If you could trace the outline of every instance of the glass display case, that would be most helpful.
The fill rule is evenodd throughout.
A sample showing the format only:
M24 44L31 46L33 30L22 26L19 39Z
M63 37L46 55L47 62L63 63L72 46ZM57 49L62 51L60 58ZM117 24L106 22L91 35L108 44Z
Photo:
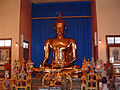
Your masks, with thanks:
M114 63L113 66L114 74L115 82L115 86L116 90L120 90L120 64L118 63Z
M113 67L115 77L116 76L120 75L120 64L115 64L114 62Z
M116 76L115 79L115 86L116 90L120 90L120 75L118 76Z

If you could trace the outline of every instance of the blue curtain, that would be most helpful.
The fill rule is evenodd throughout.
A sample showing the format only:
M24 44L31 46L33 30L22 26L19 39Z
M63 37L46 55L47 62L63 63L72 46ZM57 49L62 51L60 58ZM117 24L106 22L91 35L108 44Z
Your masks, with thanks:
M82 62L85 56L87 59L92 57L92 43L91 26L91 19L90 17L88 18L65 18L67 28L65 32L65 37L71 38L75 40L77 45L77 59L75 63L74 64L78 65L82 65ZM44 43L47 39L56 37L56 32L54 29L54 23L56 19L33 19L32 22L32 53L31 58L34 63L35 63L34 66L37 67L41 64L44 59ZM72 16L83 15L90 16L90 2L71 2L67 3L59 3L39 4L35 4L33 5L32 14L33 17L37 17L58 16L59 12L61 12L63 16ZM52 59L52 53L50 53L50 57L48 63L50 63ZM72 10L67 11L67 10L70 6L71 8ZM52 11L50 10L51 8L55 10ZM74 9L72 9L73 6ZM49 13L52 12L54 13ZM76 9L77 7L77 11Z
M62 16L91 16L91 14L90 1L82 1L80 2L71 2L57 3L50 3L36 4L32 4L32 18L41 17L58 17L60 11L62 14Z

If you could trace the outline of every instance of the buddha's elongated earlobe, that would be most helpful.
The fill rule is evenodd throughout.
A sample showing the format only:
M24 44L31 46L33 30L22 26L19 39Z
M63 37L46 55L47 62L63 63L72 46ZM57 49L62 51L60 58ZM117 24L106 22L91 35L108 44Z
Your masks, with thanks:
M56 30L56 27L54 25L54 30Z
M66 27L65 25L65 29L66 31Z

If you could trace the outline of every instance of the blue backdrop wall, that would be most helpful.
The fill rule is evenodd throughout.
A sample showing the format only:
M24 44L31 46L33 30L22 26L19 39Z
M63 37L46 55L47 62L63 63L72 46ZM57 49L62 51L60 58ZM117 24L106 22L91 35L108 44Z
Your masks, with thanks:
M92 43L91 26L91 17L82 17L80 18L65 18L63 19L67 22L66 23L67 28L65 32L65 36L69 38L75 39L77 46L77 59L75 63L74 64L78 65L82 65L83 58L86 57L87 59L92 57ZM60 3L56 3L38 4L33 4L32 7L32 18L43 17L58 17L60 11L63 17L64 16L91 16L91 12L90 3L89 1L84 1L86 2L81 1L83 2L72 2ZM56 33L54 29L54 23L56 19L32 19L32 49L31 58L34 63L35 63L34 66L37 67L41 64L44 59L44 43L47 39L56 37ZM52 59L52 53L50 53L50 57L48 63L50 63Z

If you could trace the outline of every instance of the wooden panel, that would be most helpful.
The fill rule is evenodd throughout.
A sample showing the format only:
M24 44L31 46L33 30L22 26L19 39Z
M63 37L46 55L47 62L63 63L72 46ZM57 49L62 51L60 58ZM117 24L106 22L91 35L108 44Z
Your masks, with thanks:
M27 41L28 43L29 41L29 52L30 50L29 55L29 59L31 56L31 20L32 22L31 15L31 10L32 4L28 1L30 0L21 0L21 6L20 10L21 8L20 15L20 25L19 40L19 44L20 42L19 48L20 46L19 51L19 58L23 58L23 56L24 52L22 47L21 46L21 34L23 34L23 40Z
M97 46L95 46L95 37L94 37L94 32L97 32L97 17L96 17L96 4L95 4L95 0L91 0L91 16L92 18L91 18L91 21L92 23L91 23L91 28L92 28L92 55L96 61L98 59L98 42L97 42ZM98 39L96 38L96 39ZM97 41L98 41L98 40Z
M91 1L89 0L31 0L32 3L37 3L35 4L40 3L50 3L63 2L71 2L84 1Z

